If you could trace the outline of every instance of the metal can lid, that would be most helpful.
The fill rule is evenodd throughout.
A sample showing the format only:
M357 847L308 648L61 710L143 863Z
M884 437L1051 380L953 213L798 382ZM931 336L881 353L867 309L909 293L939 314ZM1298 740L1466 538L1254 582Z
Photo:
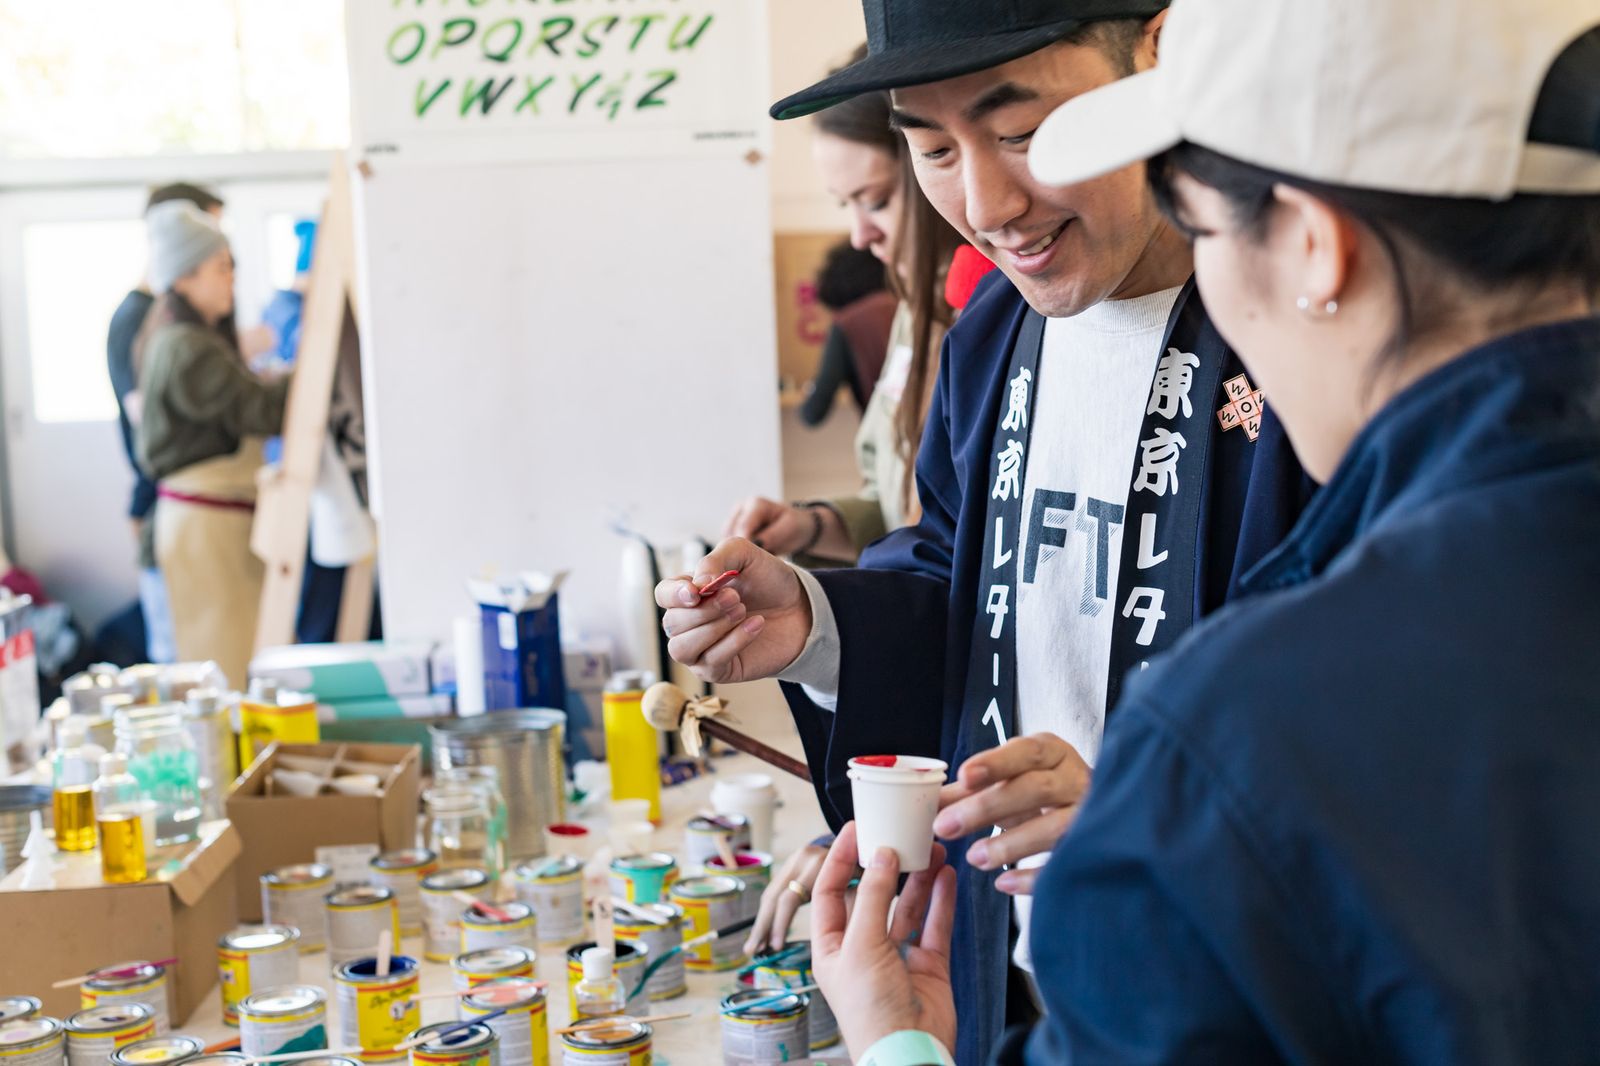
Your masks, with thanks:
M738 880L727 875L720 875L681 880L674 883L669 890L669 894L673 899L682 898L692 900L703 900L741 894L742 888Z
M734 992L720 1001L721 1011L726 1015L730 1009L746 1004L772 1000L761 1006L750 1007L737 1011L736 1016L759 1018L781 1017L796 1014L805 1009L809 1001L804 993L797 993L776 998L772 990L752 989Z
M546 989L540 984L532 983L529 978L505 977L491 980L475 987L470 994L462 998L462 1008L484 1011L484 1012L539 1004L546 999Z
M498 1035L487 1024L475 1023L462 1027L460 1022L448 1021L423 1026L408 1036L408 1041L435 1033L444 1034L431 1037L419 1045L414 1045L416 1050L428 1054L456 1054L474 1051L493 1046L498 1042Z
M643 961L645 954L645 948L634 941L618 937L615 941L614 958L616 967ZM592 940L572 945L567 950L566 955L569 963L581 964L583 951L600 945Z
M656 922L626 914L619 910L614 919L615 928L634 930L647 933L653 931L668 931L679 925L684 917L684 911L680 905L669 902L660 901L647 904L634 904L641 910L658 915L661 920Z
M648 1041L653 1034L649 1023L620 1020L610 1025L584 1029L563 1036L564 1042L573 1047L602 1049L623 1047L638 1041Z
M71 1015L66 1021L67 1031L75 1033L92 1033L136 1027L153 1018L153 1010L142 1002L103 1004L81 1010Z
M466 867L438 871L423 878L421 882L421 890L433 892L451 892L480 887L487 884L489 879L487 873L483 869Z
M0 997L0 1023L28 1018L38 1013L42 1008L42 1001L33 996L23 995Z
M321 863L303 863L286 866L270 871L262 876L262 881L267 884L291 886L315 884L331 879L332 875L331 867Z
M535 958L534 953L521 946L502 945L480 949L457 955L452 964L455 969L475 973L491 973L533 964Z
M36 1015L31 1017L0 1022L0 1048L39 1043L58 1036L62 1031L63 1025L58 1019Z
M295 1060L295 1066L362 1066L355 1059L339 1056L327 1056Z
M496 904L497 910L508 917L503 919L486 913L475 907L468 907L464 912L461 919L463 924L477 926L496 926L516 924L531 918L534 914L532 907L525 903L517 901L510 901L504 903Z
M655 681L654 671L644 670L622 670L611 673L603 692L612 694L637 692L642 696L644 690L650 687Z
M184 1035L173 1035L134 1042L114 1051L111 1060L117 1066L160 1066L173 1063L185 1062L204 1053L204 1044L199 1039Z
M335 980L356 984L369 984L396 980L416 973L419 964L414 958L402 955L391 956L389 974L383 978L377 975L377 959L373 957L355 959L338 966L334 973Z
M219 941L219 948L247 952L265 950L294 943L300 939L300 930L288 925L275 924L255 926L244 926L224 935Z
M278 1015L300 1013L326 1002L326 995L320 988L309 985L289 985L267 989L250 994L239 1003L237 1008L240 1014L255 1017L268 1017Z
M127 971L125 976L98 976L84 983L84 987L95 990L110 989L120 989L142 985L163 979L166 971L164 967L144 960L133 960L113 964L100 968L99 974Z
M374 857L369 863L372 868L382 870L404 870L428 865L436 860L436 854L427 848L411 848L385 852Z
M533 882L558 879L570 876L581 869L581 863L575 856L563 855L521 863L513 871L515 877L520 880Z
M783 948L775 955L780 956L768 964L759 959L753 960L756 964L755 972L759 975L765 973L775 974L810 973L812 969L811 945L809 941L791 941L786 942Z
M223 1066L223 1064L246 1062L250 1061L249 1057L239 1052L218 1052L209 1054L205 1054L184 1060L184 1066Z
M326 906L331 909L360 908L392 902L394 898L393 890L385 886L366 884L354 884L339 887L325 897Z
M612 862L611 868L618 872L635 871L653 871L668 870L677 866L676 859L670 854L663 852L654 852L616 857Z
M748 830L750 824L748 818L742 814L729 813L712 815L700 815L693 818L687 823L688 831L708 833L736 833L742 830Z

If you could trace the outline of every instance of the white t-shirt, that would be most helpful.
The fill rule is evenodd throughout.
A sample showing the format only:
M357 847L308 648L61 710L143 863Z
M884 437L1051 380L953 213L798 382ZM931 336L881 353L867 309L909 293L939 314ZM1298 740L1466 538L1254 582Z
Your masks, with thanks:
M1047 320L1038 369L1026 465L1017 579L1017 728L1019 735L1046 732L1063 737L1092 766L1100 752L1125 513L1139 438L1167 320L1180 290L1175 288L1141 297L1100 303L1074 317ZM1032 898L1023 895L1015 901L1020 937L1013 961L1031 971L1027 937ZM1024 867L1044 864L1047 852L1023 861Z

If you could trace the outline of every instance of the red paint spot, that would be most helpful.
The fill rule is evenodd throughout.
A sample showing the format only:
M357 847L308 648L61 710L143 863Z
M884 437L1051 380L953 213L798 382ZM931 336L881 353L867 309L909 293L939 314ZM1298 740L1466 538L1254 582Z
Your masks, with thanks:
M557 836L575 837L588 835L589 831L586 827L580 825L566 824L553 824L548 827L548 831Z
M854 761L862 765L887 768L894 767L897 763L897 756L889 755L858 756Z

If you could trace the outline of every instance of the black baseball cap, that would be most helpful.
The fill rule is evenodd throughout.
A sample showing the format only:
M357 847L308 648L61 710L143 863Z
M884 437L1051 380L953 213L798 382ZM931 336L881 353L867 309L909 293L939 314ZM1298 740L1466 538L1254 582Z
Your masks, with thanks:
M1169 6L1170 0L863 0L868 46L867 58L841 69L821 81L774 104L769 113L777 120L806 116L863 93L931 83L984 70L1031 53L1072 35L1087 23L1112 19L1152 17Z

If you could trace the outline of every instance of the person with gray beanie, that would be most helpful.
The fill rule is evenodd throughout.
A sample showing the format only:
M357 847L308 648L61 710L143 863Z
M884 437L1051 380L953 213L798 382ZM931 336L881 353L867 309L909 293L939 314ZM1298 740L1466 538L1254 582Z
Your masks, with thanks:
M265 571L249 547L263 439L281 431L289 379L264 381L247 368L232 337L218 327L233 314L234 259L216 219L186 200L155 205L146 215L150 245L149 280L157 298L134 349L144 407L137 438L141 464L158 483L154 533L156 558L166 579L178 659L216 661L233 684L242 686L254 644L257 607Z

